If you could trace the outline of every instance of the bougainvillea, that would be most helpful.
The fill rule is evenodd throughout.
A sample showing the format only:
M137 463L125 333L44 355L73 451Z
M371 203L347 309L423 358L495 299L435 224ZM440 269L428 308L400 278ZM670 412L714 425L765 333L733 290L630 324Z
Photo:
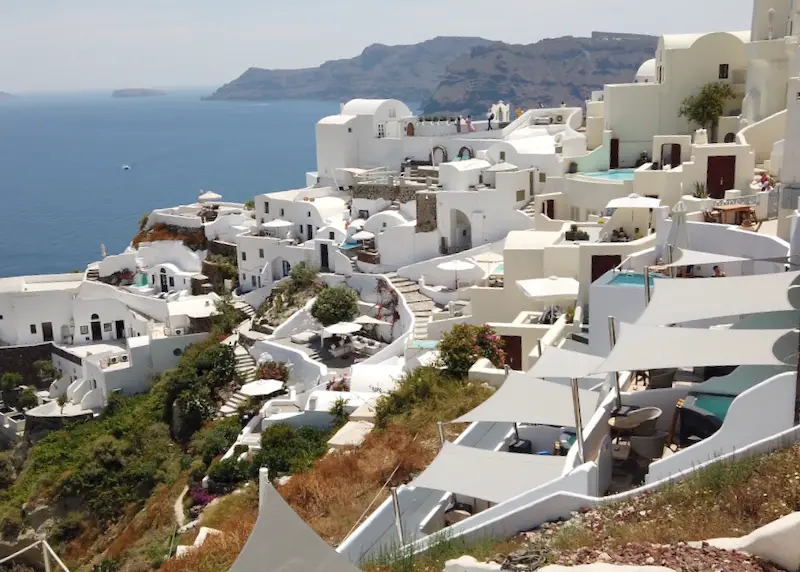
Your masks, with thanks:
M290 371L288 366L284 362L268 361L259 365L258 374L260 379L272 379L285 382L288 381Z
M482 358L486 358L496 367L504 367L506 355L503 349L504 343L501 337L491 328L487 325L479 326L461 324L453 327L451 331L445 334L439 344L440 364L455 375L466 376L470 368L477 361Z

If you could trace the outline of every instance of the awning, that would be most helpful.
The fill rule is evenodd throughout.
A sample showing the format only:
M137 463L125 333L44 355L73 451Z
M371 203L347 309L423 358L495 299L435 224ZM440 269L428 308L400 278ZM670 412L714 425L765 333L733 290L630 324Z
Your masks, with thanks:
M564 427L575 427L575 419L571 387L537 378L530 373L511 372L501 387L485 401L469 412L455 420L456 423L482 422L501 422L537 424ZM583 424L587 424L596 410L599 398L599 393L587 390L578 390Z
M222 199L222 195L219 194L212 191L207 191L201 193L198 198L198 202L218 201Z
M609 209L630 208L644 208L653 209L659 207L662 202L656 198L643 197L636 194L632 194L626 197L622 197L611 200L605 207Z
M552 301L577 298L579 289L579 282L573 278L559 277L553 276L548 278L524 280L517 281L517 285L522 292L529 298L544 301Z
M274 219L261 224L261 227L268 229L287 228L293 226L292 222L277 218L279 219Z
M261 379L244 384L239 390L240 393L249 396L264 396L273 394L283 389L284 382L272 379Z
M757 365L791 365L797 362L797 333L791 330L759 330L729 329L719 330L672 327L653 327L621 323L617 342L606 360L597 368L596 372L639 371L667 368L689 367Z
M563 378L578 379L586 377L597 371L598 367L604 362L606 358L555 347L546 347L542 354L527 374L539 378Z
M232 567L230 572L254 572L268 569L272 572L295 572L299 571L320 572L360 572L356 567L318 536L285 502L271 484L267 483L265 499L254 528L241 552Z
M783 272L779 273L721 278L677 279L655 281L652 299L636 322L637 325L662 325L766 312L788 311L793 309L788 293L790 288L800 277L800 272Z
M564 468L565 458L561 457L503 452L498 452L446 443L431 464L409 485L446 492L451 492L496 503L500 503L552 481L560 477Z
M674 263L661 266L666 267L672 267L710 265L715 265L733 262L742 262L750 260L749 258L702 252L692 250L676 248L674 251Z

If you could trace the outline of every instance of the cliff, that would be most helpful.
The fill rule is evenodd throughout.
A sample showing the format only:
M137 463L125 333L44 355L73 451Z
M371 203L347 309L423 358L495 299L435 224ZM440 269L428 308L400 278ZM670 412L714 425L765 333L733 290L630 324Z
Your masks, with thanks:
M628 34L596 33L591 38L567 37L548 39L529 45L511 45L499 42L476 48L451 63L437 88L423 106L425 114L448 113L484 113L492 103L502 100L524 108L536 107L540 101L546 107L557 107L563 101L571 105L581 105L590 96L592 91L602 89L604 84L631 82L640 65L655 54L657 37Z
M160 96L167 95L165 91L155 89L137 88L127 88L113 91L112 93L112 97L117 98L126 98L147 97Z

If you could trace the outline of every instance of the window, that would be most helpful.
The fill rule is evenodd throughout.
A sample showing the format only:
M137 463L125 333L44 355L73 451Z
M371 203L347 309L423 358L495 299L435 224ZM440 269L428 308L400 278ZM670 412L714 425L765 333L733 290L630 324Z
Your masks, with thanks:
M734 143L736 138L736 137L735 133L729 132L731 133L726 134L724 138L724 142L727 143Z
M91 320L99 320L99 316L96 314L92 314L91 316Z
M0 315L0 320L4 319L3 318L3 315Z
M256 276L254 275L251 276L251 281L252 287L254 287L255 288L257 283L256 280Z
M285 209L281 208L280 212L280 216L284 216L285 214Z
M728 79L729 77L729 64L720 64L719 67L719 79Z
M307 214L308 217L311 217L311 211L308 211Z
M182 354L182 350L179 348L175 348L173 351L173 355L177 357L178 357Z
M505 151L500 151L499 156L500 161L502 162L506 160L506 155Z
M37 329L35 324L31 324L33 325L30 325L30 330L31 334L35 334L37 333Z
M241 255L242 261L246 261L246 252L242 251Z
M547 178L546 173L542 172L540 172L539 175L539 183L546 183Z
M174 279L173 277L169 277L169 285L170 287L174 287L175 283L174 284Z
M383 124L378 124L378 138L382 138L385 137L385 125Z
M103 330L106 332L110 332L112 329L112 324L110 323L104 323L103 326Z
M348 127L348 133L352 133L352 128Z
M386 228L387 227L387 223L385 222L382 223L382 228Z
M662 66L658 66L657 71L657 82L660 83L663 81L663 68Z
M265 214L269 214L270 210L270 205L268 201L266 201L265 204Z
M81 335L88 335L89 331L89 327L85 325L84 325L80 327L80 331Z
M335 240L335 232L331 231L330 233L329 231L329 240ZM0 319L2 319L2 316L0 316Z
M516 202L520 202L525 200L525 191L523 188L522 190L518 190L516 193Z
M396 116L396 109L394 108L390 108L388 111L388 117L391 118L395 118Z
M796 100L799 101L800 101L800 92L797 92L796 96Z
M242 275L242 280L245 281L246 281L246 275L244 272Z
M259 258L264 258L264 251L263 249L259 249Z
M358 218L363 219L365 220L369 218L369 212L366 210L359 210L358 213Z
M151 275L151 283L154 284L155 284L155 274Z

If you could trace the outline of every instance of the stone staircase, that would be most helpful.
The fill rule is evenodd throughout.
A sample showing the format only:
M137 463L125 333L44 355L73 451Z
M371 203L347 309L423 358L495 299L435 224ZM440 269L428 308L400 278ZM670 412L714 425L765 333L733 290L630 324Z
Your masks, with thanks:
M217 414L218 418L230 417L236 414L239 406L247 401L249 397L236 390L220 408Z
M535 219L536 212L535 207L534 201L532 199L523 209L523 213L533 220Z
M434 301L420 292L418 283L398 276L395 271L385 274L392 285L405 299L415 317L414 339L419 340L423 340L427 339L427 326L429 318L434 308Z
M88 280L95 281L99 281L100 276L98 267L94 266L87 269L86 278Z
M235 370L240 379L243 384L257 379L256 362L246 349L237 344L234 348L235 362Z
M235 299L233 302L233 306L241 311L246 314L249 319L253 319L256 314L256 310L248 303L241 299Z

